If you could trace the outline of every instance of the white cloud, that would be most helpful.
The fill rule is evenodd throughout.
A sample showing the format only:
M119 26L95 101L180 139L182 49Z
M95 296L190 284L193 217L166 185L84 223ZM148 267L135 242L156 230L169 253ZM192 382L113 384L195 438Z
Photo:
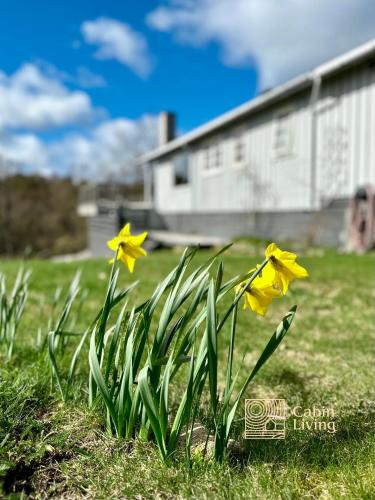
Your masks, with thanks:
M157 137L157 117L146 115L137 120L122 118L110 120L99 108L94 108L88 95L80 91L71 91L64 82L75 84L80 80L81 85L96 86L106 84L99 76L92 73L85 67L79 67L75 76L64 72L44 61L38 61L34 64L24 64L15 73L8 75L0 71L0 175L17 171L38 173L43 175L60 174L74 174L84 178L105 179L111 177L130 176L132 159L137 155L156 146ZM42 130L49 131L57 127L64 127L59 137L46 141L38 132ZM78 128L78 124L86 126Z
M85 135L78 133L69 135L62 141L51 146L50 151L52 163L59 162L61 170L71 171L75 177L84 178L93 178L97 180L112 178L121 178L128 181L134 174L132 160L140 154L157 146L157 116L145 115L137 120L131 120L124 118L109 120L102 123Z
M99 46L94 56L99 59L114 59L127 66L140 76L145 78L151 72L152 66L148 51L147 42L143 35L135 31L127 24L114 19L102 17L92 21L85 21L81 26L81 31L86 42Z
M91 129L86 133L80 132L72 133L55 142L49 143L42 142L35 134L14 134L4 133L0 135L0 168L8 163L12 166L25 171L31 171L44 175L48 175L52 172L59 174L71 174L76 178L85 179L104 180L109 178L130 181L134 179L134 171L132 167L132 160L138 155L155 147L157 143L157 116L145 115L136 121L123 118L108 120Z
M52 172L49 166L49 156L48 151L45 145L38 137L33 134L22 134L16 135L3 133L0 137L0 169L2 174L8 174L17 169L18 166L23 166L26 170L30 169L44 175L48 175Z
M196 46L202 46L212 42L218 43L221 47L223 63L232 66L245 66L256 62L259 68L262 87L274 85L296 75L375 36L375 2L371 0L255 0L170 0L170 6L160 7L150 13L147 19L149 25L161 31L173 33L180 42Z
M79 66L75 73L70 73L61 70L52 64L42 59L36 59L35 64L42 74L51 79L75 85L82 88L88 88L105 87L107 83L104 77L91 71L90 69L84 66Z
M45 164L47 159L46 152L42 142L34 135L30 134L25 134L17 136L11 136L7 145L7 155L10 161L13 161L17 163L21 162L23 163L27 162L30 157L33 157L35 162L38 164ZM0 145L0 152L3 152L3 145Z
M14 128L43 129L63 126L70 124L86 121L94 116L94 112L90 98L87 94L81 91L71 91L57 78L44 73L36 65L28 63L20 67L16 72L9 76L0 71L0 130Z

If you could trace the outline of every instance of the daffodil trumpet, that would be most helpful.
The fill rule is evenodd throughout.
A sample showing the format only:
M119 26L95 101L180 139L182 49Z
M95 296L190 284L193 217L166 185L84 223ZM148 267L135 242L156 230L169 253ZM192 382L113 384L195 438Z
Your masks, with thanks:
M265 256L269 259L270 265L274 273L274 283L282 292L285 296L289 286L294 280L308 277L308 271L296 262L297 255L291 252L283 251L277 247L275 243L270 243L265 252Z

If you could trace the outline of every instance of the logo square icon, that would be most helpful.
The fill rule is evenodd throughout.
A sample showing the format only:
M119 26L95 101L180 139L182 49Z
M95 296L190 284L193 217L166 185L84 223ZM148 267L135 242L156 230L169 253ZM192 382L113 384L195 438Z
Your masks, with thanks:
M287 409L286 401L283 399L245 399L245 439L285 439L285 425Z

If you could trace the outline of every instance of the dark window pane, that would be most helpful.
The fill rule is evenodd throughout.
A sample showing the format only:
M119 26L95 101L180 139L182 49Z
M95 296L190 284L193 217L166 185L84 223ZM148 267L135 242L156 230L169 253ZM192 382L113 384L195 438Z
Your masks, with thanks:
M185 184L189 183L189 156L187 152L182 152L175 155L173 162L174 172L174 184L177 185Z

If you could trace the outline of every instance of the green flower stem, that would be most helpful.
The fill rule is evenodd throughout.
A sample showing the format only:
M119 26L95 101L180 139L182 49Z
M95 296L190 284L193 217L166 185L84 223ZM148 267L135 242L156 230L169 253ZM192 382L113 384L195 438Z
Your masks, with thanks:
M120 244L117 248L114 259L112 264L110 276L109 278L107 291L106 296L106 301L110 292L111 286L113 280L117 258L120 247ZM97 352L99 358L99 360L103 349L104 335L102 335L99 339L98 351ZM108 312L104 306L102 310L102 315L101 313L102 318L108 315Z
M230 338L230 342L227 359L228 359L227 375L226 379L225 396L229 392L232 380L233 357L235 338L237 319L237 312L238 308L237 303L233 310L232 315L231 334Z
M220 323L218 327L217 332L221 330L225 323L227 319L242 297L246 290L260 273L269 261L269 258L266 258L259 267L249 279L246 283L242 288L242 289L237 296L236 296L234 301L228 309L226 313Z
M109 287L112 280L113 277L116 264L119 251L121 245L118 245L115 255L114 260L112 264L110 277L109 280L109 285L108 285Z
M104 347L104 325L108 317L109 311L107 304L107 302L111 289L112 282L114 277L116 263L119 250L120 246L118 246L115 255L113 263L111 269L105 300L102 308L99 314L95 320L93 324L94 325L96 321L99 321L98 342L96 346L96 354L99 361L101 360ZM97 386L91 369L90 368L89 387L89 402L90 406L92 405L97 393Z

